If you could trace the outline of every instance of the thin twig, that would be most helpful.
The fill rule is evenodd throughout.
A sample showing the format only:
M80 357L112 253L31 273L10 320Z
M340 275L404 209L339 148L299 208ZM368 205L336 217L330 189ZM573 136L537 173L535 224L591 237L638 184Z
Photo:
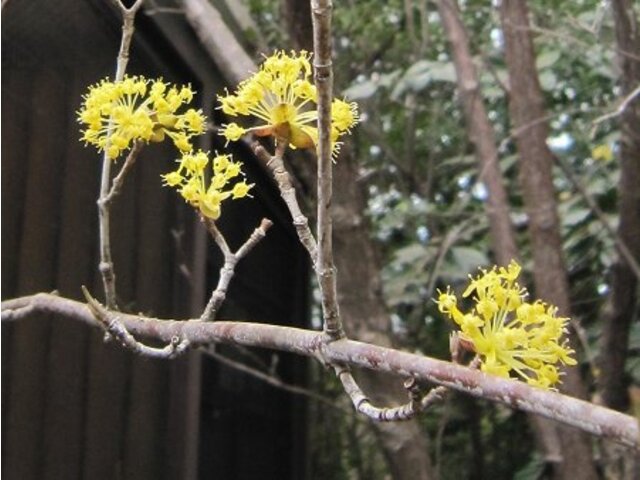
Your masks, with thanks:
M374 406L364 394L354 379L349 369L343 366L335 369L337 375L341 381L346 392L350 397L357 411L376 421L398 421L409 420L438 403L444 400L450 389L444 385L431 389L424 397L421 392L421 387L416 377L409 377L404 383L404 387L409 392L410 401L400 406L382 408ZM469 368L477 369L481 363L477 355L469 364ZM452 352L454 363L457 363L457 356Z
M590 133L591 138L593 138L599 124L609 119L614 118L621 115L626 109L629 105L640 93L640 85L639 85L625 97L617 108L613 111L603 115L597 118L593 121L593 126Z
M232 252L227 243L223 235L219 230L213 220L208 218L203 218L204 224L223 254L224 260L223 266L221 267L217 286L212 293L199 321L213 321L221 305L225 299L228 287L235 272L235 268L239 260L243 258L261 240L266 236L266 232L273 225L270 220L263 218L260 224L243 244L236 252Z
M107 153L109 145L108 141L103 153L100 192L98 202L100 257L99 269L103 282L106 304L109 309L117 310L116 275L111 253L110 236L110 212L108 198L111 187L111 166L113 161L109 158ZM131 40L135 29L134 24L135 15L145 0L137 0L128 10L120 0L109 0L121 13L123 22L120 48L118 55L114 82L123 81L129 59Z
M119 316L108 311L105 307L92 297L88 290L83 286L82 291L87 301L87 304L94 317L102 326L109 336L117 339L126 348L137 354L154 358L172 359L185 352L191 343L185 338L182 339L178 336L173 336L168 344L162 348L151 347L135 339L135 338L122 323Z
M213 220L207 217L203 217L202 220L205 226L225 257L225 259L233 255L223 235L219 230Z
M315 271L320 289L323 317L324 343L331 343L346 338L340 316L337 298L336 271L333 258L332 227L332 165L331 115L333 87L331 24L332 4L331 0L312 0L311 4L314 41L314 77L318 101L318 135L317 154L318 158L317 179L317 231L318 253ZM344 362L328 362L334 369L346 392L350 397L356 409L374 419L387 420L399 419L410 413L399 408L381 409L373 406L369 401L355 380L348 365ZM320 351L318 356L323 362L327 360Z
M420 398L418 391L413 387L417 384L415 378L411 377L405 384L411 398L409 402L399 406L382 408L374 406L371 402L364 394L353 377L349 369L342 367L338 367L335 372L341 381L345 391L351 399L356 410L375 421L385 422L410 420L431 406L441 401L449 389L445 387L438 387L431 390L428 394Z
M518 25L511 27L517 30L523 30L553 37L579 45L583 47L589 52L593 47L593 44L582 40L574 36L564 33L535 25L526 26ZM640 61L640 55L621 50L616 47L612 47L608 45L603 46L608 50L614 51L620 55L629 58L633 60ZM601 41L599 45L603 45Z
M127 157L120 171L113 180L112 183L111 188L106 196L101 201L105 203L105 205L109 206L115 197L119 194L124 183L125 178L135 163L139 154L144 146L144 143L140 141L135 141L132 148Z
M554 159L570 182L587 204L590 209L599 221L608 234L614 241L616 248L636 277L640 281L640 266L629 249L616 230L611 226L602 210L595 200L573 172L570 167L563 159L556 155Z
M234 369L250 375L275 387L297 395L301 395L327 406L338 410L345 414L353 415L353 411L342 406L327 397L318 394L308 389L295 385L293 385L283 381L275 375L266 373L241 362L235 361L217 352L207 349L205 354Z
M298 202L295 189L292 182L281 155L271 155L257 142L253 144L253 151L262 163L272 174L278 186L281 195L292 217L293 224L296 230L299 240L308 252L312 263L315 267L317 260L317 245L316 240L309 226L308 218L303 214Z

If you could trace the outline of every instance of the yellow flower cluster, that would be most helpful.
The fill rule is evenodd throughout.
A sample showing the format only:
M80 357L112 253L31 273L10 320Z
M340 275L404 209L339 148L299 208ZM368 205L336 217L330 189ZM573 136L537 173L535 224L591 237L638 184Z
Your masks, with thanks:
M259 71L240 84L235 94L229 94L218 96L223 112L231 116L255 116L265 124L251 128L244 128L234 122L225 126L221 133L230 141L235 141L248 132L261 136L273 135L277 139L286 139L293 148L313 148L318 143L317 118L317 89L310 80L311 75L310 54L304 51L297 54L293 51L290 56L281 50L266 58ZM335 153L338 138L358 122L357 104L335 99L332 104L331 141Z
M540 301L530 303L524 302L527 292L515 282L522 268L513 260L508 267L494 268L489 271L481 270L482 274L472 280L462 297L468 297L473 293L474 307L467 313L461 312L457 305L457 297L448 290L440 293L437 301L440 312L445 313L460 326L462 340L471 344L474 351L480 356L484 372L508 378L511 370L535 387L550 388L561 380L557 364L575 365L576 361L570 356L574 353L561 338L566 331L567 318L556 317L557 309Z
M212 175L207 187L206 172L209 161L208 155L200 150L198 152L184 154L180 160L178 169L162 176L165 185L176 188L186 201L193 206L199 209L202 215L215 220L219 218L221 213L221 203L228 198L236 199L248 196L253 184L248 184L244 181L236 182L231 188L230 184L233 179L243 175L240 162L233 162L230 155L217 155L211 163Z
M605 162L609 162L613 160L614 156L613 150L611 148L608 144L600 144L592 149L591 153L591 157L595 160L597 160Z
M187 152L192 151L191 136L204 133L206 120L202 112L191 108L181 113L177 113L180 108L192 100L194 93L189 86L176 87L166 83L160 79L151 81L141 76L126 76L122 81L116 82L104 80L89 88L89 92L83 97L84 101L78 115L78 121L86 126L81 140L94 145L100 150L106 151L108 158L115 159L124 151L130 148L134 141L160 142L168 135L180 151Z

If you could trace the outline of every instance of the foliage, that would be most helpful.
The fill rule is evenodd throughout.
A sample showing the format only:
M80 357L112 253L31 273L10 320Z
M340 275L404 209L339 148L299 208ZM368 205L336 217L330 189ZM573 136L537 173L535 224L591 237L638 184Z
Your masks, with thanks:
M359 102L361 124L354 136L362 175L369 189L369 216L386 261L383 275L385 296L392 313L394 331L407 347L445 357L449 327L431 299L437 287L461 285L475 266L490 263L487 223L483 207L488 192L478 180L477 169L459 106L451 57L435 6L426 2L364 0L335 4L334 21L337 87L342 87L347 98ZM582 359L589 368L597 352L601 310L608 291L607 273L615 255L613 240L603 221L615 226L618 165L611 157L618 147L615 125L604 123L594 129L594 119L612 109L617 93L613 24L608 4L592 0L561 2L546 0L531 3L539 78L546 96L550 130L548 143L558 160L554 181L557 187L565 251L570 277L573 312L585 330ZM500 166L506 178L513 220L523 258L529 258L525 222L515 167L515 150L507 113L506 82L502 38L495 6L478 0L459 1L481 81L481 92L499 142ZM520 478L536 478L526 474L527 459L510 453L531 442L522 424L498 456L488 455L483 459L488 477L509 478L521 468ZM255 16L273 37L284 37L283 29L278 30L280 12L275 1L257 0L251 2ZM465 433L453 431L442 438L443 465L452 466L461 464L458 446ZM576 185L583 188L603 213L598 217ZM629 372L638 377L638 348L629 363ZM522 458L524 463L505 469L509 459ZM493 410L480 408L483 426ZM424 426L437 438L437 428L427 419ZM541 463L532 456L528 467L531 472ZM480 442L488 441L494 435L483 429Z

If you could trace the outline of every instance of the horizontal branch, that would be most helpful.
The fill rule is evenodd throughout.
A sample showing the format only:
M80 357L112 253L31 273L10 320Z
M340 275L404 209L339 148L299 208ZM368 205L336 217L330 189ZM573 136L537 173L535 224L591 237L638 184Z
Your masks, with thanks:
M640 428L635 418L606 408L554 392L532 387L524 383L488 375L473 369L423 356L346 339L326 342L324 333L290 327L243 322L223 321L209 323L193 321L162 320L117 312L118 319L131 334L169 343L177 337L195 344L223 343L274 349L320 359L329 364L342 364L396 374L402 377L431 382L477 397L507 405L513 408L541 415L601 437L605 437L636 449L640 450ZM14 321L26 319L38 313L47 313L101 327L86 304L49 294L41 293L2 302L2 321Z

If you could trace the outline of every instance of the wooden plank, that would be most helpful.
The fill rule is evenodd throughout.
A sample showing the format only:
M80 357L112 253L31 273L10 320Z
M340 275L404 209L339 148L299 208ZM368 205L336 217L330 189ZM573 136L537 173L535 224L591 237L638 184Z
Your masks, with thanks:
M13 69L2 74L2 98L1 105L3 118L12 120L2 122L2 160L1 217L3 234L1 243L2 283L2 299L15 297L17 289L18 254L23 214L25 187L28 165L23 161L28 140L28 127L30 116L30 103L32 76L23 70ZM2 345L2 425L7 425L11 394L13 361L13 333L16 325L3 324L1 337ZM8 442L2 442L2 459L8 454Z
M57 122L59 113L65 109L65 97L60 92L64 90L64 85L57 82L45 70L36 72L33 86L28 146L25 150L27 156L19 159L23 165L27 162L29 174L26 182L24 218L21 235L18 265L17 294L23 294L49 290L54 287L57 254L58 214L61 168L52 152L63 152L65 140L58 128ZM30 321L16 324L13 335L10 404L7 420L5 441L11 446L5 453L3 472L9 478L40 479L43 462L42 426L46 396L46 372L50 327L50 322L41 316Z
M128 420L127 415L127 408L130 391L132 355L116 344L105 344L101 333L93 333L90 338L87 385L87 399L85 431L85 450L83 470L83 478L122 478L124 465L124 438ZM121 193L114 201L111 217L112 241L112 252L115 264L118 299L122 308L126 309L130 307L135 285L136 251L132 246L135 240L137 199L134 186L138 170L134 168L127 180ZM102 283L98 270L98 258L96 249L94 267L95 282L93 291L98 298L102 298ZM97 153L93 159L98 165L102 162ZM121 159L116 165L116 169L123 164Z
M71 84L65 97L66 111L60 113L59 123L64 130L62 137L68 140L64 154L58 161L64 166L64 170L60 225L59 259L56 285L61 294L74 298L81 298L80 285L91 285L95 263L94 255L96 216L95 200L98 189L98 166L94 152L84 148L78 140L80 133L73 106L77 104L86 87L86 75L79 71L74 75L75 81ZM81 477L84 443L85 383L86 379L89 330L86 326L67 321L55 321L52 325L49 354L44 429L44 463L43 478L76 480Z
M169 214L172 210L171 203L176 201L174 192L162 187L160 175L173 167L168 159L175 155L170 146L149 145L143 152L139 161L136 189L138 200L136 237L131 244L137 251L136 287L135 292L136 310L153 313L162 317L171 313L171 292L173 264L170 246L171 239ZM169 391L167 362L135 357L132 366L131 394L128 407L128 423L125 444L124 478L137 479L155 479L162 475L167 459L164 444Z
M100 478L122 478L124 462L124 437L128 420L127 409L131 377L132 355L116 344L105 344L101 333L94 332L90 338L87 385L87 398L85 432L85 450L83 470L83 477L87 479ZM131 246L135 238L135 210L137 206L135 192L129 183L135 182L136 173L134 169L121 194L115 201L115 207L112 216L113 253L116 269L117 292L122 307L130 306L131 293L134 289L133 273L136 265L136 252ZM94 291L97 296L102 297L102 283L97 271L98 259L96 255L94 266L95 278ZM97 154L94 161L100 163Z

